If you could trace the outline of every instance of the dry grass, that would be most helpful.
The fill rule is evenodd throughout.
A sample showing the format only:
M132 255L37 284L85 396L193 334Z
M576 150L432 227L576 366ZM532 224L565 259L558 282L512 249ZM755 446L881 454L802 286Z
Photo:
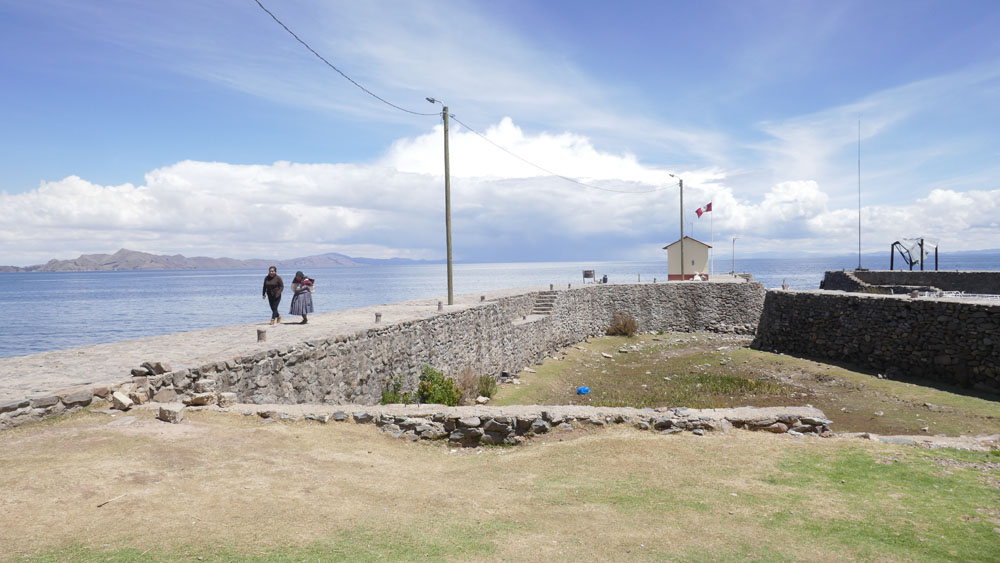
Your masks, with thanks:
M620 427L588 432L555 433L526 447L453 450L442 444L414 443L383 437L372 425L287 423L264 424L259 418L195 411L180 426L160 423L146 410L114 418L87 413L0 434L0 490L0 554L42 554L55 559L95 558L105 551L124 557L226 559L256 555L264 559L399 559L540 561L544 560L783 559L832 561L872 554L872 543L826 532L826 526L865 530L879 517L889 526L933 528L936 521L948 520L968 548L957 557L976 555L992 533L987 522L958 523L957 511L996 508L997 496L973 469L956 468L936 489L906 473L897 482L868 475L841 492L840 472L829 478L810 460L819 459L837 471L860 472L881 470L876 460L899 457L901 447L867 442L795 438L739 431L711 436L667 436ZM910 481L936 503L934 510L918 510L907 488L903 499L886 496ZM883 560L904 560L913 555L908 545L878 556ZM957 498L979 501L977 506L953 508ZM933 475L942 472L939 464L927 462ZM834 461L843 458L854 464L841 468ZM882 514L889 505L898 508L890 517Z
M872 432L880 434L943 434L951 436L1000 433L1000 407L996 401L971 395L960 389L938 389L906 382L879 379L875 375L817 361L749 349L749 338L707 333L674 333L670 334L598 338L567 348L534 368L536 373L520 373L521 385L503 387L491 404L587 404L597 406L671 407L711 408L720 407L814 405L835 422L834 430L842 432ZM586 385L592 393L581 396L575 394L576 387Z
M606 329L606 334L613 336L633 336L638 330L638 322L629 312L614 312L611 323Z

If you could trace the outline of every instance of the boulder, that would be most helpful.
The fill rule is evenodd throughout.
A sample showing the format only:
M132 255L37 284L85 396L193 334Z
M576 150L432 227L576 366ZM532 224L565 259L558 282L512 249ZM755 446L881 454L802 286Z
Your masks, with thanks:
M85 406L90 404L93 399L93 392L89 389L83 389L60 396L60 399L66 407L79 406Z
M530 429L533 433L540 434L546 433L551 429L550 423L540 418L534 420L531 424Z
M217 387L217 381L213 379L201 379L194 382L194 389L195 393L207 393L214 392Z
M479 417L472 416L474 417L463 417L458 420L458 426L462 428L473 428L478 427L483 423Z
M127 411L134 405L133 401L124 393L120 391L117 391L112 394L112 404L113 408L122 411Z
M177 404L169 404L159 406L157 417L159 420L175 424L179 423L183 420L184 410L184 406Z
M193 406L202 406L216 404L217 400L217 397L215 393L205 392L207 393L196 393L185 398L184 403Z
M154 394L153 399L154 402L163 403L173 402L177 400L177 393L172 389L161 389Z

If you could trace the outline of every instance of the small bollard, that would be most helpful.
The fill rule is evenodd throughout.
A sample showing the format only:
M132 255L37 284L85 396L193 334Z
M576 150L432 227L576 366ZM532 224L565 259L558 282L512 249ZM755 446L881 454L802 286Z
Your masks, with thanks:
M481 295L480 297L480 301L483 302L485 301L485 295Z
M375 323L380 323L381 321L382 314L380 312L376 312L375 315Z
M554 290L554 284L550 284L550 291Z
M267 329L262 328L258 328L257 331L257 342L265 342L266 340L267 333Z
M443 311L443 302L441 301L439 301L437 306L437 310L439 311Z

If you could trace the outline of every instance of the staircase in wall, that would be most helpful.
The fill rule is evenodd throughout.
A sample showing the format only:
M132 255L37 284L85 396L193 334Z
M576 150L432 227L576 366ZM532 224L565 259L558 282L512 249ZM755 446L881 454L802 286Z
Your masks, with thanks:
M557 295L557 291L544 291L539 293L533 308L531 314L536 315L547 315L551 314Z

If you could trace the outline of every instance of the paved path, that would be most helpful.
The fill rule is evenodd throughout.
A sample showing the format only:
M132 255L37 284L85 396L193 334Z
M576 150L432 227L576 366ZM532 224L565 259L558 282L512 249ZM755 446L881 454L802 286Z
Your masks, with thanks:
M385 304L329 313L310 315L308 325L298 325L299 317L285 317L281 325L269 326L267 322L231 326L142 338L16 357L0 358L0 402L49 395L72 386L113 384L128 380L131 370L146 361L161 361L175 369L188 368L274 348L288 347L300 342L349 334L376 326L375 313L380 311L382 325L431 317L438 314L437 304L447 298L433 298L392 304ZM444 307L445 312L463 310L480 304L480 296L485 295L487 301L507 296L549 289L545 286L511 289L455 296L455 305ZM267 341L261 344L256 341L258 328L267 328ZM261 304L261 318L268 317L266 304Z

